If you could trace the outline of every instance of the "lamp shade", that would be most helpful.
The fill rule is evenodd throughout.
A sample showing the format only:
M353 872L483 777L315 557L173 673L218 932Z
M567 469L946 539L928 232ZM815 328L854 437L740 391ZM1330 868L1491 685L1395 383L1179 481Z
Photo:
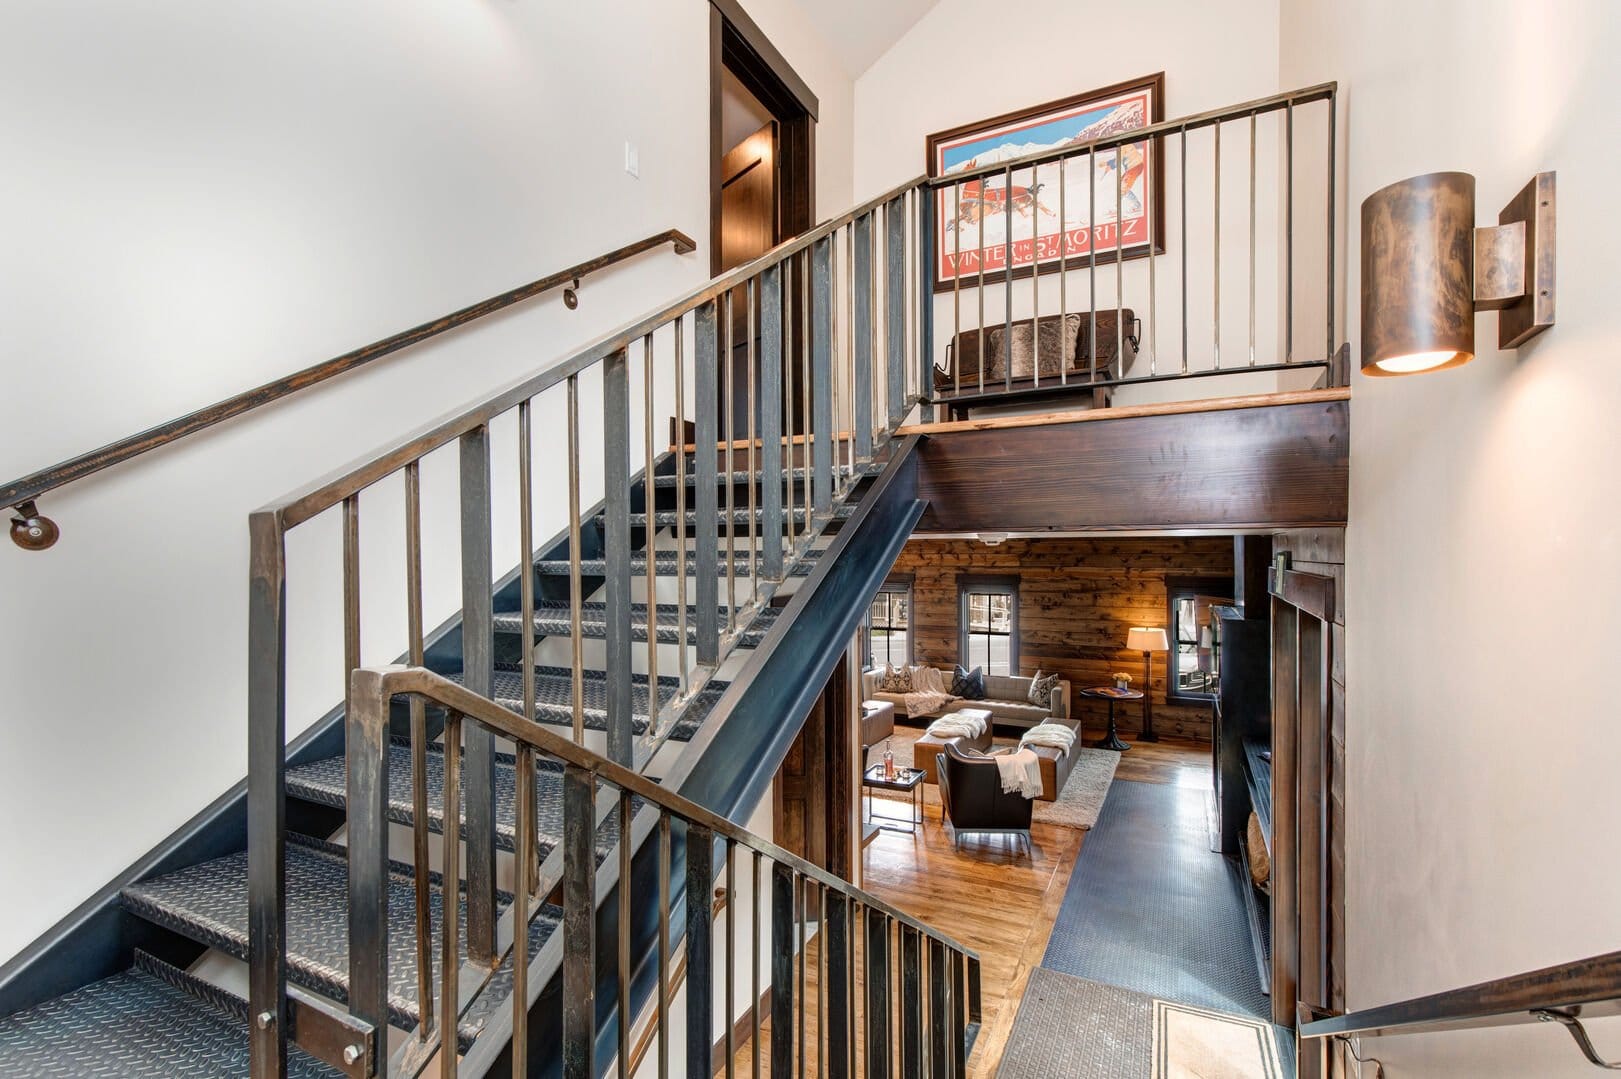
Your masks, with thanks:
M1418 176L1389 185L1368 197L1361 206L1361 368L1368 375L1399 375L1439 369L1465 363L1473 357L1475 345L1474 249L1475 181L1469 173L1449 172Z
M1133 627L1128 631L1127 649L1148 652L1169 650L1168 639L1164 628Z

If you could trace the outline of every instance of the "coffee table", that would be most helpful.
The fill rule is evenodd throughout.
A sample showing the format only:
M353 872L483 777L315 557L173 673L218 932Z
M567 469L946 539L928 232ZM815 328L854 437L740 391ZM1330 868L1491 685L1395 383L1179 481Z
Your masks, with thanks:
M1108 727L1106 736L1094 744L1095 747L1121 752L1128 750L1132 747L1119 738L1114 709L1116 701L1132 701L1144 699L1144 692L1127 689L1123 690L1112 686L1100 686L1081 689L1079 695L1086 698L1107 700L1108 704Z
M916 835L923 821L921 792L924 775L923 771L913 768L897 768L894 778L888 779L883 776L883 765L879 763L867 769L863 772L862 783L865 788L908 792L911 796L912 811L908 818L900 818L885 814L876 814L873 810L873 799L871 795L866 796L867 811L864 823L875 823L882 829Z

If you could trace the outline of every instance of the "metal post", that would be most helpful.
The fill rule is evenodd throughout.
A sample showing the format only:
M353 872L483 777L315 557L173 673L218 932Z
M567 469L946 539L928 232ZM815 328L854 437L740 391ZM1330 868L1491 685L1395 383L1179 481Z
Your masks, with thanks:
M621 348L603 360L605 532L604 553L606 577L604 587L606 625L617 631L607 633L605 673L607 697L607 757L618 764L634 768L634 748L632 682L632 635L627 631L630 624L631 554L629 444L629 379L627 351ZM649 508L649 529L653 511Z
M286 570L284 536L278 514L258 511L250 516L249 699L248 862L250 1015L250 1068L255 1079L280 1079L285 1076L287 1055L285 925L285 758Z
M382 1031L388 1027L388 893L390 884L388 861L388 701L378 695L376 675L359 671L352 679L345 719L346 761L349 960L349 1007L352 1015Z
M812 452L813 466L812 487L813 509L817 515L831 512L832 497L833 429L832 386L832 324L831 239L825 238L816 242L812 249L812 316L813 328L812 351Z
M767 268L761 273L760 418L761 453L760 468L761 521L759 529L763 573L771 580L780 581L784 575L783 527L782 378L783 347L783 320L782 267L780 263Z
M866 919L865 986L866 992L866 1073L869 1079L890 1079L889 1057L892 1035L890 1030L889 959L889 919L876 911L868 911Z
M792 1071L795 1045L794 1032L795 998L793 937L795 926L794 877L792 869L780 863L773 863L771 867L772 893L771 1022L771 1055L769 1072L773 1076L788 1077Z
M460 504L463 620L462 629L464 683L469 690L486 698L493 697L494 652L490 458L489 430L482 425L460 437ZM464 764L468 956L471 961L489 965L495 955L495 864L494 743L490 731L476 725L466 733L466 758ZM455 975L446 971L446 981Z
M915 190L919 201L918 242L916 261L916 285L918 314L917 343L919 362L918 394L924 401L920 415L921 422L931 422L934 418L933 395L934 341L934 319L933 278L935 266L937 235L937 195L932 187L926 184Z
M695 317L695 384L693 410L695 427L693 456L696 577L696 663L712 668L718 661L719 621L719 581L717 573L718 525L717 429L718 403L717 306L713 300L699 308Z
M885 263L885 281L887 293L885 315L887 334L886 366L887 430L892 433L904 420L906 411L904 382L905 374L905 290L904 271L905 249L905 222L901 198L885 205L886 250Z
M856 456L864 461L872 454L872 384L874 289L872 254L872 217L870 213L857 218L853 226L853 250L852 271L854 295L853 313L854 357L854 409L853 432Z
M597 1079L595 1064L596 1018L596 939L595 776L577 765L566 765L564 775L564 842L565 862L563 886L563 1027L562 1062L564 1079Z
M710 1076L712 1071L714 1000L713 914L710 900L714 879L714 833L706 827L690 823L687 827L686 859L687 863L686 898L687 930L687 1057L685 1074L689 1076Z

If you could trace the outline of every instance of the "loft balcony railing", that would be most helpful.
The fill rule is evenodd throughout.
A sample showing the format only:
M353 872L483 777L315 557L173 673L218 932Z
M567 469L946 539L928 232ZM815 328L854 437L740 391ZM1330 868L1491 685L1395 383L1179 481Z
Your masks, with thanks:
M1231 365L1219 225L1210 251L1196 252L1189 225L1170 236L1172 258L1213 268L1209 353L1196 349L1199 280L1183 270L1175 300L1161 303L1159 256L1142 260L1147 366L1061 372L1060 390L1243 372L1334 371L1334 215L1324 210L1323 257L1295 258L1299 110L1326 110L1320 189L1333 207L1333 86L1327 84L943 178L909 180L590 344L267 506L250 517L249 718L249 952L253 1074L273 1077L285 1069L288 1023L285 880L288 701L341 698L349 732L352 1010L359 1027L389 1025L377 873L386 871L387 812L377 793L379 702L403 694L413 760L421 761L440 714L466 813L445 812L445 874L465 897L465 958L447 951L438 985L418 985L424 1020L375 1070L415 1075L473 1000L494 992L513 996L512 1034L546 979L560 973L571 1009L590 986L583 912L625 876L588 874L598 824L618 820L617 859L648 857L648 837L673 819L685 834L687 896L732 873L738 844L832 899L864 912L867 946L881 950L871 925L903 926L898 955L927 950L930 979L905 991L925 995L931 1059L954 1062L964 1043L952 1028L977 1016L977 966L963 949L636 778L746 638L746 631L843 508L840 504L881 461L904 423L969 389L965 374L942 387L934 369L967 329L1010 331L1022 287L1034 318L1070 315L1068 273L1058 275L1058 307L1048 309L1041 276L976 280L972 305L960 280L947 301L932 290L942 196L958 206L965 186L1047 167L1099 169L1127 145L1179 146L1178 175L1196 175L1195 140L1233 127L1281 130L1280 192L1255 181L1262 143L1250 140L1249 355ZM522 903L498 901L494 773L497 737L573 766L567 840L542 859L521 839L513 871ZM535 559L566 548L569 626L567 664L571 724L566 738L536 728L537 662L557 641L537 641ZM516 988L493 979L537 900L561 882L565 903L561 940ZM516 712L494 705L496 589L518 617ZM1084 260L1093 358L1100 310L1123 310L1132 279L1120 256L1107 269L1092 255ZM655 632L659 552L675 561L676 643L663 649ZM416 867L429 866L425 769L411 775ZM459 685L421 672L452 628L460 650ZM1263 288L1263 207L1281 222L1275 288ZM586 1076L587 1016L573 1016L564 1074ZM461 1063L468 1075L490 1067L503 1030L487 1028ZM589 578L607 638L588 659L582 630ZM709 940L688 901L687 965L708 963ZM636 588L646 589L647 650L630 634ZM1308 334L1300 312L1308 284L1323 324ZM630 890L630 922L649 917L651 892ZM1222 220L1222 156L1215 149L1211 205ZM459 606L459 623L430 634L428 615ZM393 655L415 673L366 674ZM631 1012L622 998L616 1013L623 1051ZM519 565L511 578L496 581L497 555ZM1184 180L1176 203L1189 221L1191 186ZM855 932L828 908L827 932ZM606 706L587 702L587 668ZM417 911L419 950L433 929ZM1053 390L1035 364L1032 392ZM627 793L660 808L644 818ZM441 1052L441 1069L454 1074L457 1054ZM772 967L785 956L780 935L772 945ZM902 1044L915 1036L902 1009ZM935 332L949 311L951 339ZM933 1073L962 1075L959 1062Z

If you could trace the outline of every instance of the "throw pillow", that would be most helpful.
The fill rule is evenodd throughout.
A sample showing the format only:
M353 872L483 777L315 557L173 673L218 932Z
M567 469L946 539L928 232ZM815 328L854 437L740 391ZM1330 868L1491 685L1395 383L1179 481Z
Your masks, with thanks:
M959 665L955 665L951 691L952 695L969 700L983 700L986 696L983 668L975 667L971 673Z
M1032 681L1028 693L1027 698L1030 703L1044 707L1051 707L1052 694L1058 684L1060 676L1057 672L1044 677L1039 669Z
M913 687L910 669L905 667L897 668L886 665L880 680L880 687L883 692L902 694L913 692Z

